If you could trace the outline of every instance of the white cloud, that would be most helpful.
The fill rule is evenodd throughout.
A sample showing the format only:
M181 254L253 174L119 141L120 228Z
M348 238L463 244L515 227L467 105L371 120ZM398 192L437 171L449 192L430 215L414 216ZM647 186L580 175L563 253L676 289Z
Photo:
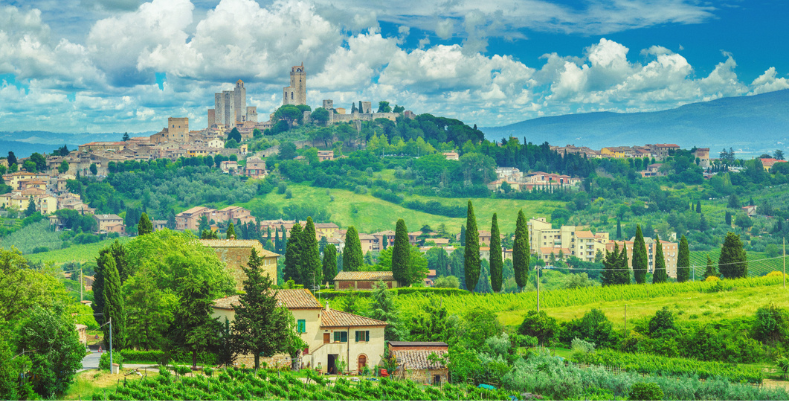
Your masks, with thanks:
M789 89L789 79L785 78L776 78L777 75L775 67L771 67L751 83L752 90L747 94L752 95L770 92L785 89Z
M438 20L435 25L435 29L436 35L440 38L445 40L451 38L453 34L454 30L454 21L450 19Z

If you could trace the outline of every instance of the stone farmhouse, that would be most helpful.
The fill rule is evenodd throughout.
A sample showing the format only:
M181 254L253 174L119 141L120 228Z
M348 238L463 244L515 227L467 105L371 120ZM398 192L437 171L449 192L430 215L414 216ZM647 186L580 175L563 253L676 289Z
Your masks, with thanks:
M373 289L375 284L380 281L387 285L388 288L397 288L397 281L395 280L391 271L341 271L334 277L334 284L335 290L344 290L353 288L358 289Z
M398 362L398 366L395 373L395 376L428 385L439 385L448 382L448 370L447 366L439 362L431 362L429 359L432 354L442 358L448 354L448 344L443 342L412 342L390 341L388 344L390 353L395 357Z
M228 271L235 281L237 290L243 290L243 281L247 278L240 266L246 266L253 248L263 260L262 271L271 278L274 285L277 285L277 258L281 255L265 250L258 240L213 239L209 240L200 239L200 244L214 250L220 260L225 263Z
M331 309L327 301L324 308L308 289L296 289L284 290L276 290L276 299L292 313L296 321L296 331L308 346L300 352L300 365L305 368L317 369L325 373L337 373L340 361L345 362L345 372L361 372L365 367L372 368L379 364L384 353L385 340L384 336L385 322ZM233 322L235 314L233 307L239 305L239 295L214 300L214 310L212 317ZM280 354L264 360L271 366L290 366L292 362L288 354ZM254 359L250 354L239 358L237 362L252 366Z

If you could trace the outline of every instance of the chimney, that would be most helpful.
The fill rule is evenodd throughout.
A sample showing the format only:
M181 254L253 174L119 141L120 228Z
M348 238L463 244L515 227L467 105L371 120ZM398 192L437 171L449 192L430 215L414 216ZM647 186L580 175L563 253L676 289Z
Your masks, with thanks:
M328 311L329 311L329 302L327 299L326 303L326 307L325 310Z

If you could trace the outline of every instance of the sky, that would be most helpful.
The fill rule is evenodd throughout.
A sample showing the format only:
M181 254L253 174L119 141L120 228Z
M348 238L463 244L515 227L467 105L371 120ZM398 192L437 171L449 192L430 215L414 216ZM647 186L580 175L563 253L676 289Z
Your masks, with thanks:
M288 85L290 68L303 62L307 73L308 103L315 109L323 99L333 99L335 107L350 107L352 102L386 100L412 111L455 118L480 126L499 126L537 117L599 111L632 112L662 110L723 97L746 96L789 88L789 28L785 23L789 2L782 0L485 0L341 0L152 0L0 0L0 131L41 130L72 133L137 132L160 131L169 117L189 117L191 130L206 128L206 109L213 108L214 92L231 89L238 79L245 81L248 105L257 106L261 121L281 104L282 88Z

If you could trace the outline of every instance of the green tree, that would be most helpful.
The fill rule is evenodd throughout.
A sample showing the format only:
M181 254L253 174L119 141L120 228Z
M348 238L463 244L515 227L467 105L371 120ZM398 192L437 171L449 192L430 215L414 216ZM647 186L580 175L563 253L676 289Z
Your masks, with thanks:
M732 214L728 211L726 211L725 214L725 222L727 226L731 227L732 221Z
M108 252L101 256L103 260L104 285L102 294L104 301L103 317L106 322L112 321L112 335L113 349L118 351L124 348L126 343L126 323L124 301L122 291L120 278L114 258ZM110 325L103 326L104 338L108 346Z
M130 137L127 131L126 134L125 132L122 138L122 141L126 142L127 141L131 138Z
M228 226L228 228L226 232L226 239L232 239L236 238L236 234L235 232L234 225L231 220Z
M6 328L0 328L0 394L3 399L14 400L34 399L38 398L32 387L32 382L28 380L19 380L20 372L24 371L31 365L31 361L27 355L18 355L11 341L12 337L12 333ZM4 327L7 324L3 321L0 321Z
M687 282L690 278L690 254L688 242L684 234L681 238L678 251L677 264L677 282Z
M460 242L461 246L465 247L466 238L465 227L464 225L461 226L460 235Z
M242 138L240 132L235 126L228 134L226 141L234 140L238 143L242 142Z
M45 309L40 306L35 306L21 323L16 335L17 341L17 352L35 350L27 354L30 362L29 373L36 378L33 382L33 389L41 398L60 398L70 386L76 373L82 366L82 360L85 355L85 350L79 339L78 334L75 330L74 322L59 304L52 308ZM2 398L11 398L6 394L2 394ZM3 361L4 366L9 361Z
M637 225L635 239L633 246L632 267L636 284L642 284L646 282L646 276L648 268L648 257L644 237L640 225Z
M31 195L28 200L27 208L26 208L25 212L25 216L30 216L36 213L36 208L35 201L32 195Z
M369 317L377 320L384 321L388 323L385 329L385 337L386 341L399 341L402 337L401 332L402 328L399 318L399 312L394 301L394 296L388 289L385 283L380 281L374 284L370 309Z
M379 107L377 112L380 113L387 113L391 112L391 110L390 103L387 101L379 101Z
M276 297L276 293L272 288L272 279L261 273L262 260L253 249L246 267L242 267L247 278L244 282L244 292L239 297L239 305L233 305L235 313L235 319L233 323L232 346L235 353L250 353L254 356L255 370L260 368L259 356L271 357L278 353L287 351L289 347L294 324L292 314L285 307L280 305Z
M492 220L490 250L490 269L491 285L493 292L500 292L502 287L503 279L503 259L501 246L501 242L496 213L494 212Z
M789 335L789 312L785 309L772 304L758 308L751 329L751 337L765 344L772 346L782 343L787 343Z
M662 244L657 234L655 244L656 250L654 266L653 279L653 284L662 283L668 281L668 277L666 269L665 260L662 248Z
M98 169L97 171L97 167L95 163L91 163L89 167L89 169L92 175L97 175Z
M262 138L263 136L262 132L257 128L253 129L253 138L256 139Z
M702 209L700 200L697 200L696 209L695 211L700 214L702 213Z
M306 287L311 289L323 282L323 274L316 231L312 218L308 217L305 227L299 240L301 244L302 253L300 263L300 275L303 279L303 283Z
M728 232L721 249L718 265L719 272L726 278L734 278L747 277L748 273L747 259L747 255L739 236L731 232Z
M464 257L464 268L466 289L474 293L474 291L480 276L480 272L481 266L479 250L479 234L476 223L472 202L468 200L466 232L466 243Z
M179 302L174 312L170 332L171 346L192 352L192 366L196 370L197 362L197 353L202 352L208 352L219 348L220 344L219 339L221 334L222 326L219 321L211 317L213 310L213 298L211 294L211 289L207 282L202 282L190 280L184 284L179 293ZM238 319L238 311L235 318Z
M343 271L357 271L364 265L363 258L363 254L359 238L358 233L354 226L350 226L346 233L345 246L343 250L343 255L342 259L343 265Z
M617 220L616 231L616 239L621 240L622 238L622 233L621 224L620 220Z
M333 284L334 277L337 275L337 253L336 248L334 244L329 244L324 248L323 259L323 277L325 281L330 284Z
M537 338L540 345L549 345L555 337L559 334L560 330L555 318L549 317L544 310L539 312L533 310L529 310L518 330L519 334L526 335Z
M630 284L630 270L628 264L628 255L627 253L626 244L623 244L622 252L620 254L620 259L619 263L616 277L617 277L617 284Z
M521 209L518 213L516 224L515 239L513 245L513 267L516 284L521 289L525 286L528 281L530 262L530 247L529 243L526 218Z
M58 166L58 171L61 175L62 174L66 173L69 169L69 164L66 160L62 160L62 161L59 167Z
M740 202L736 194L731 194L728 200L727 207L728 208L740 209Z
M162 349L165 345L165 336L172 320L172 313L178 301L177 295L169 291L162 291L157 285L155 276L149 271L143 270L128 279L123 286L125 298L127 335L128 341L127 346L139 349Z
M450 318L446 308L438 297L432 297L427 304L425 312L416 316L410 324L410 331L409 336L412 341L423 341L427 342L448 341L454 337L454 332L453 319Z
M316 124L325 125L329 118L329 112L322 107L318 107L311 113L310 117Z
M23 167L25 171L32 173L38 172L37 171L36 163L31 160L25 160L23 163L22 167Z
M391 269L394 277L400 286L406 286L412 284L409 280L409 271L411 267L410 259L411 251L411 247L408 238L408 232L405 223L403 219L399 219L396 224L395 240L392 252L392 264Z
M138 223L137 228L138 236L149 234L153 232L153 226L146 213L142 213Z
M606 255L603 261L604 269L601 274L601 281L604 286L611 285L630 284L630 273L627 264L627 252L624 246L620 253L618 246L616 242L615 244L613 252L606 251Z
M709 255L706 255L707 260L706 263L706 269L704 275L705 279L712 276L717 277L719 276L717 269Z
M284 280L294 280L294 282L301 284L303 283L303 279L300 275L300 267L302 259L301 234L302 230L299 223L295 223L291 229L290 232L289 238L286 245L285 260L285 265L283 271Z
M291 128L295 122L299 121L303 117L303 113L301 109L294 105L284 105L275 111L274 116L274 120L279 120L287 122L289 128Z

